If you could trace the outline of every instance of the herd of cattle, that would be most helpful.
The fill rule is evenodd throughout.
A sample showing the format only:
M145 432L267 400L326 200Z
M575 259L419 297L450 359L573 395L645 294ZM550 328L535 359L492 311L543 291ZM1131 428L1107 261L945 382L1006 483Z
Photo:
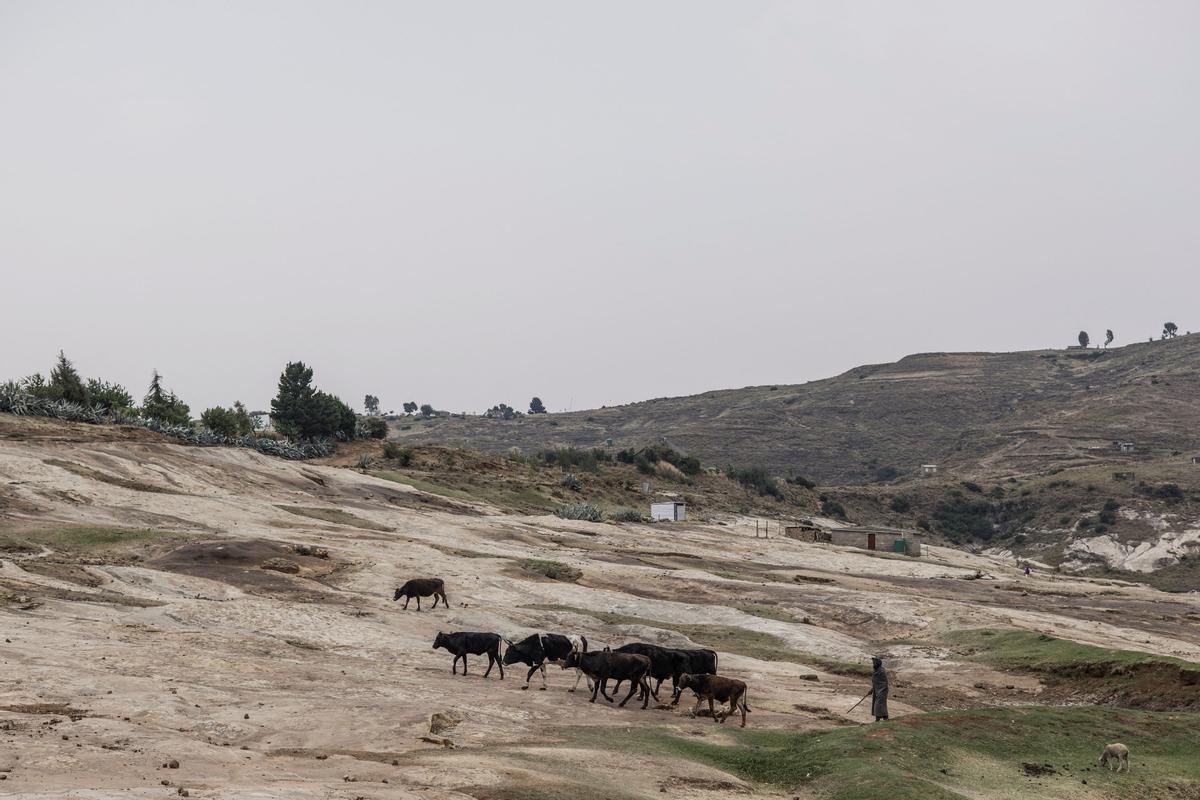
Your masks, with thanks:
M744 681L717 675L718 659L716 652L708 649L674 649L637 641L617 648L589 651L586 637L555 634L533 634L515 643L495 633L479 632L438 632L433 644L434 649L444 649L453 654L452 673L456 675L459 658L463 664L463 675L467 675L467 655L487 656L488 665L484 678L496 667L503 680L505 665L524 664L529 667L522 689L528 689L530 680L536 672L541 672L542 690L546 689L546 663L577 671L575 681L570 691L574 693L581 677L586 679L593 704L600 694L611 704L625 681L630 683L628 692L619 704L622 708L637 693L643 709L647 708L651 695L659 702L659 689L669 677L672 687L671 705L677 705L684 690L692 689L697 699L692 716L706 700L714 722L724 722L729 715L740 711L742 728L749 710ZM442 579L418 579L409 581L395 591L394 600L416 598L420 610L420 597L434 596L434 608L439 600L448 605ZM722 714L715 712L714 703L729 703L729 709ZM607 686L610 680L614 683L611 697Z

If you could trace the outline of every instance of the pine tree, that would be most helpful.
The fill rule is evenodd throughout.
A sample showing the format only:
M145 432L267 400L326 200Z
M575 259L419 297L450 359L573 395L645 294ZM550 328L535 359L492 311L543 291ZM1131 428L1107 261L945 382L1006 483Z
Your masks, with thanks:
M529 411L530 414L542 414L546 413L546 409L541 399L535 396L530 402Z
M142 416L151 419L156 419L176 425L187 425L190 421L190 408L177 397L174 392L163 389L162 377L155 368L152 374L152 379L142 405L141 412Z
M82 405L90 405L91 401L86 387L73 365L65 356L64 352L60 350L57 363L50 374L49 387L53 397Z

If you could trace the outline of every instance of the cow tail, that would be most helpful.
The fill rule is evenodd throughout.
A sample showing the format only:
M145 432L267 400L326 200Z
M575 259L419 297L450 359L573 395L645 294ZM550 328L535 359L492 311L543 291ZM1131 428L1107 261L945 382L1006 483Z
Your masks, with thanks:
M588 644L587 640L585 636L580 635L580 639L582 644L582 652L588 652Z
M719 659L719 654L715 650L713 651L714 657L714 674L720 674L718 665Z
M748 713L752 712L748 704L748 687L747 690L743 692L742 699L742 708Z

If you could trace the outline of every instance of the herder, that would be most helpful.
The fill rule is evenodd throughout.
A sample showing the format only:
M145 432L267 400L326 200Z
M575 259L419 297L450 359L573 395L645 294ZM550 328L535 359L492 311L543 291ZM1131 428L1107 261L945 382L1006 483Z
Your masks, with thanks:
M889 690L889 685L887 673L884 668L882 660L878 657L872 657L873 666L872 685L872 713L876 722L888 719L887 701Z

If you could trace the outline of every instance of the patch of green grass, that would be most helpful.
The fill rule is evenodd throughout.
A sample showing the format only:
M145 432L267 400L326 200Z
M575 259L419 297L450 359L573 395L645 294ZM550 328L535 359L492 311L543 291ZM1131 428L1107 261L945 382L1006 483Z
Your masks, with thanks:
M749 630L733 626L691 624L668 622L609 612L552 604L537 604L526 607L542 610L562 611L590 616L606 624L642 625L680 633L699 645L719 651L734 653L765 661L782 661L817 666L831 673L862 676L871 674L870 666L847 663L793 650L779 637L770 633Z
M471 501L477 499L474 495L462 490L449 487L422 479L415 478L406 474L391 470L380 470L369 472L372 476L408 485L420 491L456 499Z
M1200 665L1177 658L1138 651L1109 649L1075 642L1021 629L977 629L953 632L946 637L950 643L966 648L966 657L1003 669L1016 669L1042 672L1095 665L1107 667L1154 663L1162 663L1200 672Z
M290 513L309 518L362 529L387 532L393 531L394 529L357 516L340 509L332 509L283 505L276 505L277 508Z
M79 476L127 489L144 492L181 495L186 493L173 488L159 486L141 481L124 478L108 474L77 463L56 459L46 459L44 463L64 469Z
M583 571L560 562L549 560L527 559L521 561L520 565L525 571L543 576L553 580L567 582L576 582L582 577Z
M54 550L106 549L139 543L156 539L176 537L182 534L152 529L137 529L101 526L64 526L60 527L20 530L0 534L0 550L25 550L30 545L43 545Z
M797 624L801 623L801 619L790 612L776 606L759 603L742 603L733 606L744 613L767 619Z
M1195 758L1194 734L1200 715L1089 708L1017 707L909 715L891 722L815 732L739 729L724 724L721 732L734 740L729 745L640 727L570 732L578 740L631 752L652 752L699 762L762 785L794 791L802 788L822 800L961 800L982 797L1057 799L1077 796L1087 779L1089 791L1111 798L1148 798L1172 786L1181 798L1200 789L1200 759ZM1095 765L1103 744L1117 741L1130 747L1134 772L1112 774ZM1024 763L1048 767L1054 771L1031 779L1023 769Z

